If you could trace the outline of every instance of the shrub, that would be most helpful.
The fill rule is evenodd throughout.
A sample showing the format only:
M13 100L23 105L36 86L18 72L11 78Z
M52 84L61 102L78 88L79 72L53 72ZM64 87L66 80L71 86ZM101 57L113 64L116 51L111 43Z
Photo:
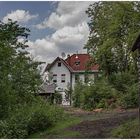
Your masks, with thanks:
M96 84L92 83L90 85L86 84L83 84L79 83L79 84L75 86L74 95L73 97L77 98L75 99L74 100L74 104L76 107L80 107L84 109L91 110L95 108L105 108L109 107L112 103L116 102L117 95L117 91L113 88L112 87L108 82L106 79L101 79L97 81L96 80ZM109 104L109 100L113 102L111 102Z
M72 96L73 106L76 107L80 107L81 101L82 90L86 87L84 87L85 85L80 81L79 81L75 84L74 91L72 92Z
M6 120L0 122L0 132L1 130L0 137L3 138L27 138L28 136L29 135L38 131L41 131L53 125L58 121L62 119L64 119L64 115L63 110L57 107L48 105L45 103L40 103L42 102L34 104L31 106L26 106L22 107L11 114L11 117L6 119Z
M82 92L81 96L81 100L80 107L87 110L93 110L91 109L95 108L95 104L96 104L95 100L95 96L92 94L96 93L94 92L94 88L89 86L85 86L85 87Z
M128 87L127 86L126 93L120 95L119 102L120 106L122 106L124 108L131 108L138 107L138 84L134 84L132 85Z
M116 73L110 76L109 81L110 83L115 89L124 93L126 92L128 86L130 86L135 83L137 82L137 80L136 75L134 75L129 72L125 72L121 73Z
M56 103L57 104L61 104L62 102L62 94L61 94L58 92L57 91L54 95L54 99Z

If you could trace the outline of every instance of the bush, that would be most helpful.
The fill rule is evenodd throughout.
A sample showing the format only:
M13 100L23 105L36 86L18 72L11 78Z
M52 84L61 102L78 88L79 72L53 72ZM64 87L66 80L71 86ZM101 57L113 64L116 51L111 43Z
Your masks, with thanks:
M61 94L58 92L57 91L54 95L54 99L56 103L57 104L61 104L62 102L62 94Z
M137 82L137 80L136 75L134 75L129 72L124 72L122 73L116 73L110 76L109 81L112 86L117 90L124 93L126 92L127 88L128 87Z
M82 90L86 87L85 86L81 81L79 81L75 84L74 91L72 93L72 99L74 108L75 107L80 107L81 101Z
M46 105L46 103L36 103L38 104L34 104L31 106L25 106L18 109L13 113L12 113L10 118L8 118L5 120L0 122L0 137L3 138L26 138L31 134L40 131L44 130L53 125L58 121L62 119L64 119L64 115L63 110L59 108L54 106Z
M119 100L120 101L118 101L121 107L126 108L133 108L138 107L138 84L134 84L126 88L126 93L120 95Z
M76 85L73 94L74 94L73 97L75 97L74 102L74 106L83 108L84 109L91 110L95 108L107 108L116 101L117 95L117 91L110 85L106 79L101 79L97 81L96 80L96 84L92 83L90 85L86 84L82 84L80 83Z
M129 73L130 72L127 72L123 73L117 73L109 77L111 78L108 81L106 78L102 77L95 82L96 83L86 84L81 83L83 82L78 82L75 86L73 94L73 104L75 107L79 107L87 110L91 110L95 108L114 108L119 107L127 109L128 108L133 108L138 106L138 86L136 78L136 76Z

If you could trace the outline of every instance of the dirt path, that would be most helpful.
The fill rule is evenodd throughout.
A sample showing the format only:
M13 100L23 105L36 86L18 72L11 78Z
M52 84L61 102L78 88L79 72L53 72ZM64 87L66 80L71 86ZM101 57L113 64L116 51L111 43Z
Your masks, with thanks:
M73 138L109 138L110 136L109 132L114 128L120 125L126 121L130 120L128 119L133 119L137 117L138 113L138 111L136 110L130 110L132 111L128 111L118 112L112 115L111 114L107 114L107 117L103 118L104 119L100 119L92 120L92 121L87 119L86 121L86 119L84 120L80 123L74 126L67 128L65 129L70 131L79 132L81 135ZM86 115L83 113L81 114L79 115ZM78 115L78 113L77 113L73 115ZM92 114L93 116L93 113L90 114L88 113L90 115Z

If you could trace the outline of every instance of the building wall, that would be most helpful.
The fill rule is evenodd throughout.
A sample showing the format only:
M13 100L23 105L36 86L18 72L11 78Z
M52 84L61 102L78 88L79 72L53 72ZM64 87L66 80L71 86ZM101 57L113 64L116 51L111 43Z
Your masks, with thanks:
M61 62L61 67L58 67L58 63L55 63L53 67L51 68L49 72L52 72L53 74L57 74L57 80L56 84L57 86L57 90L60 91L61 95L62 93L62 104L64 105L68 105L71 103L67 101L66 102L65 95L65 88L66 90L69 83L70 85L70 72L66 66L62 63ZM62 83L61 80L61 74L65 74L65 82Z
M73 90L76 82L75 79L75 75L77 74L73 73L72 76L72 88ZM79 74L79 78L84 84L85 79L85 75L83 74Z
M61 95L62 93L62 104L65 105L70 105L70 102L68 101L66 101L65 96L65 88L66 90L69 84L70 86L70 80L71 76L70 72L66 66L62 63L61 62L61 67L58 67L58 62L56 62L50 70L49 72L54 73L52 74L57 74L57 80L56 84L57 86L57 90L60 91ZM72 89L74 90L75 83L76 83L75 79L75 75L78 73L72 73ZM79 73L79 78L84 84L85 80L85 74L81 73ZM61 81L61 75L64 74L65 74L65 81L63 84ZM94 79L94 73L88 75L89 79L95 80Z

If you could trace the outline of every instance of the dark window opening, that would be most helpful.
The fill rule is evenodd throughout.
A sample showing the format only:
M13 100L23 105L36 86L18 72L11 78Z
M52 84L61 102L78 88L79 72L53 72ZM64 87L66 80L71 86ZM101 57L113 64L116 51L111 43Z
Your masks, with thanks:
M57 81L57 75L55 75L57 74L53 75L53 82L56 83Z
M58 62L58 67L61 67L61 62Z
M75 65L79 66L80 65L80 61L76 61L75 64Z
M76 82L80 80L79 75L77 73L75 76L75 80Z
M65 81L65 74L62 74L61 77L61 82L64 83Z

